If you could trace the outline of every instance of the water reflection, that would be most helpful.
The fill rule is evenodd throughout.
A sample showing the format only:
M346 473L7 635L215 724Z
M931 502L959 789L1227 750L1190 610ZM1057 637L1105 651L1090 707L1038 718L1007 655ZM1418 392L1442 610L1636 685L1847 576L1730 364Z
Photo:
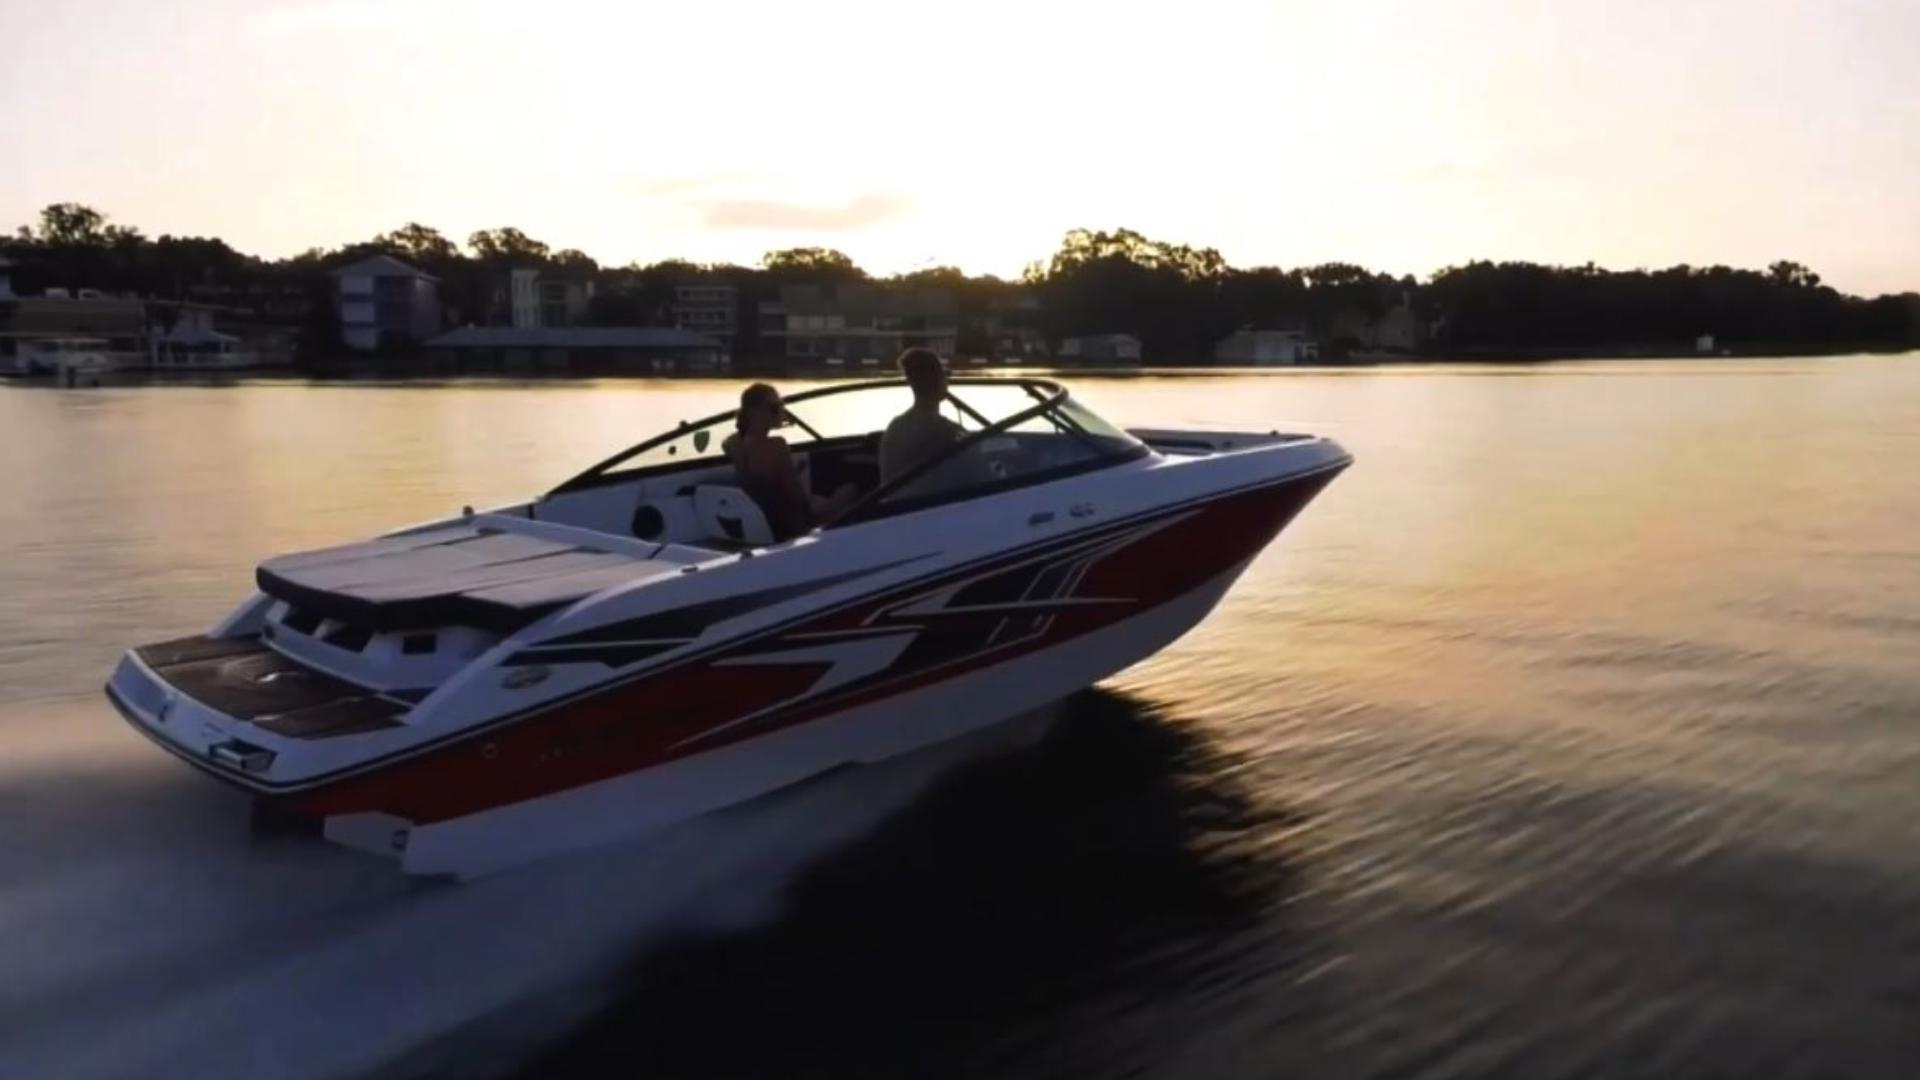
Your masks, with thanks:
M713 940L673 944L649 956L633 971L623 999L572 1042L528 1067L523 1076L973 1075L1054 1040L1069 1014L1173 1009L1180 997L1233 974L1250 954L1221 946L1259 924L1271 945L1274 911L1294 886L1279 839L1302 822L1236 788L1233 763L1186 723L1139 697L1096 689L1071 698L1047 740L1027 751L979 764L948 779L873 835L804 874L787 893L785 915L772 926Z

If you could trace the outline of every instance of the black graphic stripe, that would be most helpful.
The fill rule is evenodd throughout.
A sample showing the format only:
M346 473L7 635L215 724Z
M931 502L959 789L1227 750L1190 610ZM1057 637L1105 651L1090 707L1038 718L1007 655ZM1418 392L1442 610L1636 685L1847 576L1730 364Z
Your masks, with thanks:
M802 582L742 593L682 606L605 625L547 640L529 648L616 643L624 650L633 642L686 641L699 637L710 626L744 614L849 581L879 573L929 557L920 555Z

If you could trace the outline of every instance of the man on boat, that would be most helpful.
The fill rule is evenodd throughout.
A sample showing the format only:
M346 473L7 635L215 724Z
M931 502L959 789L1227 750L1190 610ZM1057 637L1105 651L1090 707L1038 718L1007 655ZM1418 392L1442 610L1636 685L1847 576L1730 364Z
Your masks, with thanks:
M879 458L882 484L890 482L936 456L964 436L960 426L939 413L946 396L948 381L944 361L930 349L915 346L901 353L896 363L915 395L913 405L890 422L882 437Z

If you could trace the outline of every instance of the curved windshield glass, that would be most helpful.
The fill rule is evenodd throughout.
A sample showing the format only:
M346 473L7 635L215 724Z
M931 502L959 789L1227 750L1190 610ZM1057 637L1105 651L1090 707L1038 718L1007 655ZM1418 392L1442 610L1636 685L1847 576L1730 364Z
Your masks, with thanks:
M1069 396L1061 401L1055 411L1090 439L1112 449L1129 449L1145 445L1126 431L1104 419L1082 404Z
M799 444L816 439L825 440L882 432L891 420L912 406L914 396L905 384L869 387L816 397L801 397L786 402L786 411L795 422L777 433L791 444ZM949 407L942 412L952 417L954 411Z
M903 383L863 386L839 392L797 395L786 402L786 410L795 423L780 434L796 446L814 438L825 440L883 432L893 420L910 410L915 403L911 389ZM954 382L938 412L968 432L978 431L1047 401L1048 393L1023 383L982 383Z
M1004 421L1018 414L1032 410L1058 394L1058 390L1017 383L959 384L949 388L949 395L965 406L957 420L970 432Z
M968 497L968 489L997 490L1071 474L1102 463L1125 459L1145 451L1142 443L1062 394L1050 398L1020 385L1003 385L960 388L982 403L990 396L1006 406L1013 403L1006 390L1028 394L1027 415L1008 408L1004 418L969 433L951 452L880 496L881 505L899 505ZM971 393L991 389L992 395Z
M724 456L721 444L735 431L734 417L730 414L688 425L668 436L661 437L615 462L606 463L596 469L595 474L614 475L666 466L683 465L704 459L717 460Z
M939 414L958 427L961 436L954 448L901 473L899 488L871 490L871 478L860 485L886 502L911 501L979 485L998 485L1143 451L1140 443L1068 397L1056 384L1042 380L961 379L953 380ZM788 396L784 402L790 422L778 432L796 451L835 440L877 438L913 405L913 393L903 381L829 385ZM618 454L561 485L555 492L608 483L635 473L723 461L725 440L734 432L734 412L685 425Z

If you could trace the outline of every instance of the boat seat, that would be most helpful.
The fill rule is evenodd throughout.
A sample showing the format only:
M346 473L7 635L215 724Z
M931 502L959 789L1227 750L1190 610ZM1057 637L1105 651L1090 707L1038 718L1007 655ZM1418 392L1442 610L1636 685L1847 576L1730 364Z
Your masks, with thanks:
M760 506L741 488L722 485L700 485L695 488L693 495L695 511L701 526L712 539L746 545L761 546L775 543L775 537Z

